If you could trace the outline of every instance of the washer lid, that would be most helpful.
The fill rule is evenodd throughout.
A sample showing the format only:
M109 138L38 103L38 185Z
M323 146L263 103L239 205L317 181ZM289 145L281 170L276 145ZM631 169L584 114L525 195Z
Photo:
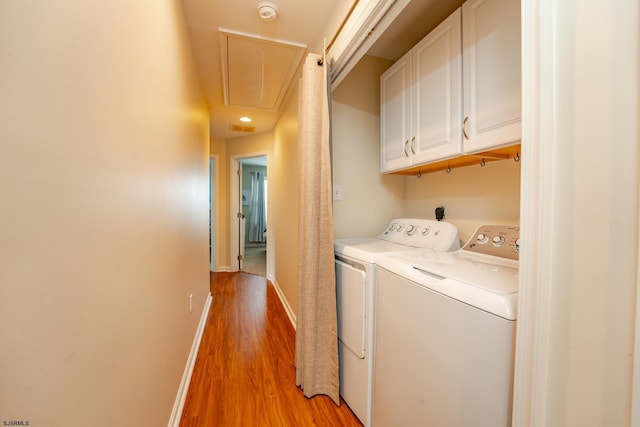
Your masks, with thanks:
M334 250L337 255L345 255L364 262L375 263L378 257L415 250L419 248L437 251L451 251L458 250L460 246L458 238L457 227L449 223L423 219L393 219L380 235L373 237L338 239L334 240Z
M380 256L403 253L408 251L417 250L414 247L402 244L391 242L377 238L352 238L350 239L338 239L334 241L334 250L336 254L349 256L360 261L371 263L375 263Z
M511 263L495 259L491 260L459 253L438 253L425 251L397 255L386 257L380 257L377 262L378 266L407 279L419 285L506 319L515 321L517 314L518 268Z
M436 275L460 281L484 288L489 291L499 293L513 293L518 291L518 268L517 263L510 262L499 258L474 254L467 254L463 252L449 253L431 253L423 252L419 254L408 254L403 258L415 268Z

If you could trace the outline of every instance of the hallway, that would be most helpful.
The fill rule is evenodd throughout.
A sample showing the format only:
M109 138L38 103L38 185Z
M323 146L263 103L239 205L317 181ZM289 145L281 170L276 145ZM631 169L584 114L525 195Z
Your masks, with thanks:
M362 426L344 402L338 408L327 396L317 396L308 400L295 385L294 349L295 345L295 333L273 287L265 278L245 273L211 273L211 287L212 303L182 415L180 426Z

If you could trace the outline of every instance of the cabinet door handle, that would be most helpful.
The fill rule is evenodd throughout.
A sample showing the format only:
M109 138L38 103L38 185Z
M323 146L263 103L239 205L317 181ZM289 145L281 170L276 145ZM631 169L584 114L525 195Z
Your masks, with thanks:
M465 140L467 140L469 139L468 135L466 131L466 127L468 120L468 116L464 118L463 123L462 129Z
M411 143L411 151L414 156L416 154L415 147L415 138L416 140L415 135L413 138L412 136Z
M407 139L404 144L404 151L403 149L405 157L409 157L409 155L407 151L407 146L409 142L409 140Z

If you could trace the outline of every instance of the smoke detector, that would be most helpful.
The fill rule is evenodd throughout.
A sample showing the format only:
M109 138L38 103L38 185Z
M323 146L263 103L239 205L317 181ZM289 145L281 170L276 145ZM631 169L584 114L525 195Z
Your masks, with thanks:
M258 3L258 12L259 16L262 20L269 21L275 21L277 18L277 9L275 5L271 3L266 2Z

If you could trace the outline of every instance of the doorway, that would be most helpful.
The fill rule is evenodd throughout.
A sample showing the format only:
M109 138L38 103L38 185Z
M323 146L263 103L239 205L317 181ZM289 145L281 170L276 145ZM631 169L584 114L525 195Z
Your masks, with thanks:
M268 190L267 159L266 155L239 159L239 215L239 258L239 270L266 277L267 255L267 210Z

